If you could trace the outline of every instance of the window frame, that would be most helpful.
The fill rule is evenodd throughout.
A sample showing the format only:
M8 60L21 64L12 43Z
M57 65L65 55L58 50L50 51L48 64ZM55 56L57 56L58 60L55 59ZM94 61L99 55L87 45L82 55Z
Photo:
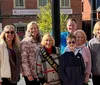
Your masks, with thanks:
M39 0L37 0L37 8L39 8L43 6L39 6ZM48 2L48 0L47 0L47 4Z
M70 0L69 1L69 6L62 6L62 5L61 1L63 0L60 0L60 8L70 8Z
M16 0L14 0L14 8L25 8L25 0L23 0L23 6L16 6L15 3L16 5Z

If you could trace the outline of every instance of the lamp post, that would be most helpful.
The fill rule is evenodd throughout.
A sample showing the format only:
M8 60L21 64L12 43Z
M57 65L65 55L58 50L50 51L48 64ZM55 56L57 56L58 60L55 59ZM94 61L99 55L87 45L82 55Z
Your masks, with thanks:
M60 0L52 0L52 33L55 40L55 46L61 47L60 46Z

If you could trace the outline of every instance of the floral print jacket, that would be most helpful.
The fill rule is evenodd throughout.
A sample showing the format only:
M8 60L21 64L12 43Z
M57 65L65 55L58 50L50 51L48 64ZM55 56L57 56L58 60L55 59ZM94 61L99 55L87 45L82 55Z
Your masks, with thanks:
M39 50L38 45L39 47L39 43L34 40L33 38L27 37L28 38L24 38L21 42L21 56L22 68L22 72L24 76L28 76L31 75L35 78L37 78L36 67L36 53L38 48Z

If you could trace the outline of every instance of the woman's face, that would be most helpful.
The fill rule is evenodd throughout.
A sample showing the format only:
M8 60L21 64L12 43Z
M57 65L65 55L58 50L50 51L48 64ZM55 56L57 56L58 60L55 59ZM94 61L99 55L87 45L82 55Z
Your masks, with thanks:
M85 38L83 34L82 33L78 33L74 36L76 36L76 45L78 46L84 44L85 40Z
M96 37L100 39L100 28L98 27L96 31Z
M14 38L15 33L13 29L14 28L9 28L5 30L5 37L6 41L12 41Z
M47 37L45 40L45 47L47 48L51 48L52 46L52 44L53 42L51 37Z
M38 33L38 29L36 25L34 24L32 24L32 26L30 28L31 35L34 37L36 37Z

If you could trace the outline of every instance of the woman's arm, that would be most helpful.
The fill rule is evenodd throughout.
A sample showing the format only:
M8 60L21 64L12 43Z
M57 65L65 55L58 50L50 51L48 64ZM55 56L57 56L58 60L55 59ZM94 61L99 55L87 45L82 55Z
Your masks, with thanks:
M63 54L61 57L60 55L59 65L59 69L61 81L63 81L65 84L68 80L68 78L65 72L65 64L67 64L63 61L65 61L64 56Z
M30 47L28 44L28 42L23 42L25 41L21 42L21 46L20 44L21 48L21 61L22 67L23 75L26 76L32 75L30 69L29 61Z
M42 61L41 59L42 55L40 51L40 49L36 54L36 59L37 57L36 62L36 70L40 81L43 85L47 85L47 81L44 76L42 72L43 71L42 64L41 60Z

